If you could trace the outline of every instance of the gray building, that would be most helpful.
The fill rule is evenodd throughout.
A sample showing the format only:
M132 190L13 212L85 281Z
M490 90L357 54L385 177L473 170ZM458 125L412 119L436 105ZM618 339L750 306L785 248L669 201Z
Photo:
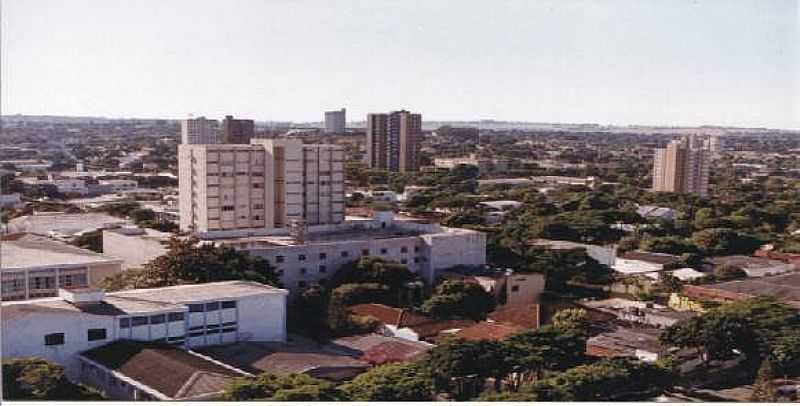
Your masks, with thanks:
M331 134L340 134L345 132L346 124L346 110L347 109L343 108L339 110L329 111L325 112L325 132Z

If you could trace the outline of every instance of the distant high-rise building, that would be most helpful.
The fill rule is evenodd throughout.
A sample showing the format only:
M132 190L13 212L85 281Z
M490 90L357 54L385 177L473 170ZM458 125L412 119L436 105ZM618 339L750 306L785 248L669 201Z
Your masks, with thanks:
M421 114L415 114L402 110L384 114L369 114L367 118L367 163L370 168L386 169L392 172L413 172L419 169L418 157L422 131L422 121Z
M216 144L220 142L219 137L218 124L216 120L209 120L202 116L197 118L191 118L182 120L181 125L182 136L181 141L182 144Z
M246 119L235 119L232 115L227 115L223 121L222 128L223 143L230 144L249 144L251 139L254 137L254 121Z
M345 132L346 126L346 109L342 108L341 110L329 111L325 112L325 133L333 133L340 134Z
M208 233L254 229L271 230L289 227L294 219L308 225L337 224L344 221L344 152L341 146L303 144L299 139L257 139L250 144L184 145L179 146L179 201L181 230Z
M710 158L709 151L701 146L695 136L671 141L666 148L656 149L654 160L653 190L663 192L686 193L696 194L700 196L707 196L708 189Z

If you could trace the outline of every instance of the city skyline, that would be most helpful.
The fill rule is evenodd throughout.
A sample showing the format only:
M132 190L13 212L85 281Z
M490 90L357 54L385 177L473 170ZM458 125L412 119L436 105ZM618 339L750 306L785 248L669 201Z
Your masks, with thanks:
M680 126L709 125L800 129L798 7L796 1L670 2L631 1L593 2L505 2L501 8L480 2L460 2L457 10L449 2L391 3L371 4L342 2L334 4L237 2L223 6L213 2L167 2L154 9L118 2L25 2L6 0L2 12L2 113L13 114L159 118L183 119L190 115L222 118L227 114L263 121L321 122L325 111L345 106L352 121L363 121L368 113L404 108L422 112L430 121L462 121L475 120Z

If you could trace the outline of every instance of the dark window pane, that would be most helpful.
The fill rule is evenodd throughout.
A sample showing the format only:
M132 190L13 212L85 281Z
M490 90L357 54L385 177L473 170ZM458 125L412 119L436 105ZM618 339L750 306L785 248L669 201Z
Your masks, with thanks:
M54 333L50 334L44 335L45 345L49 346L56 345L63 345L65 341L64 334L65 333Z
M105 340L107 336L106 329L102 328L104 329L89 329L87 332L88 341L90 341Z
M163 315L158 315L150 316L150 324L163 324L165 321L165 315L161 314Z
M237 304L236 301L224 301L220 303L223 309L237 308Z
M148 317L133 317L132 320L132 326L137 326L144 325L148 324Z
M210 303L206 303L205 306L206 311L211 311L218 310L219 308L219 302L208 302Z
M120 328L126 328L130 327L130 318L122 318L124 319L120 319Z
M169 322L182 321L184 320L184 313L174 312L175 313L170 313L168 316L168 320Z
M188 304L189 312L195 313L198 312L203 312L203 305L201 304Z

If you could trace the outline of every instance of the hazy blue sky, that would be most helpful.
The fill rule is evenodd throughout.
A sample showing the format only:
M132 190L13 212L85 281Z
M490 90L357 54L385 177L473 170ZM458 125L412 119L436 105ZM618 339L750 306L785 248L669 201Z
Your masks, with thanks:
M86 115L183 118L190 113L218 118L226 113L262 120L322 120L322 110L347 107L349 120L362 120L366 113L406 107L433 121L482 119L629 124L709 124L800 128L800 13L797 0L696 0L556 1L451 0L279 1L75 0L2 0L2 113Z

